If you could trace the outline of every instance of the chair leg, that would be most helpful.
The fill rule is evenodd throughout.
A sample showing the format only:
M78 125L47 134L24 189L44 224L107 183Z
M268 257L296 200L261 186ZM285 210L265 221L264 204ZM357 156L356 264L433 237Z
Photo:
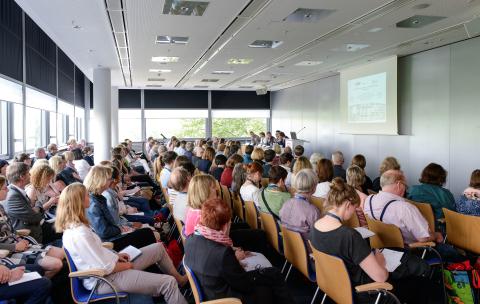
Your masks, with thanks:
M286 259L285 262L282 268L281 273L283 274L284 271L288 263L288 262Z
M324 303L327 297L327 294L325 293L322 299L321 304L325 304Z
M287 273L286 277L285 278L285 282L286 282L288 278L290 273L293 266L293 264L291 264Z
M376 299L375 304L378 304L380 300L382 293L379 292Z
M316 298L319 291L319 287L317 287L317 288L312 299L311 304L314 304L314 302Z

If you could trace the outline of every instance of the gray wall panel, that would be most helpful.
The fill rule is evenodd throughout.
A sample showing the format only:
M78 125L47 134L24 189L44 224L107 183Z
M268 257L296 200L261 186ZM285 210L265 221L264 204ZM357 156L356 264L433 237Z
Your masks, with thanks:
M358 153L364 154L367 159L367 173L372 179L378 175L378 166L383 158L391 155L398 158L410 184L416 184L422 169L430 162L437 162L449 170L449 177L446 185L454 194L459 195L468 183L469 177L472 170L480 167L480 158L478 154L480 147L480 120L477 113L480 108L480 61L477 56L480 52L480 37L463 42L417 54L399 59L398 76L398 118L400 136L352 135L338 133L339 101L339 76L334 76L303 85L272 93L272 125L274 130L295 131L306 125L307 129L298 136L311 142L306 145L307 155L317 151L328 156L335 150L339 149L345 154L347 166L352 156Z

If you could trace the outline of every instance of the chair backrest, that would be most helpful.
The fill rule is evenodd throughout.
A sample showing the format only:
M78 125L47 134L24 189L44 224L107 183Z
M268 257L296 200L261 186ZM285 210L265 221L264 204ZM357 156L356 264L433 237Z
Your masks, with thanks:
M237 216L243 221L244 221L244 207L241 199L239 194L235 193L233 195L232 193L233 199L233 213Z
M435 218L432 207L431 205L427 203L423 203L409 200L406 200L417 207L420 212L427 221L430 229L433 233L435 230Z
M233 209L233 203L230 191L229 190L225 185L220 185L220 192L222 200L224 200L225 203Z
M283 244L281 244L282 240L280 235L279 232L279 228L277 223L275 219L272 215L272 214L265 212L260 212L259 211L262 224L262 227L266 234L266 236L271 245L273 246L278 253L283 254L283 248L281 248Z
M344 225L349 227L352 228L356 228L360 226L360 223L358 217L356 213L354 213L348 220L344 222Z
M369 238L371 247L378 249L382 248L391 247L403 248L404 246L403 237L399 228L392 224L387 224L377 220L372 219L367 214L365 215L368 225L368 229L375 233L375 235Z
M316 279L318 287L329 297L336 303L343 304L353 304L352 288L350 278L342 259L319 251L310 244L315 262Z
M77 277L72 277L71 279L70 277L71 289L71 293L73 300L77 303L82 302L83 299L88 298L91 292L85 288L81 279ZM67 249L63 248L66 258L67 263L69 270L69 272L75 272L78 270L70 254Z
M369 195L373 195L378 193L370 189L367 189L368 196Z
M189 281L191 288L195 301L196 304L200 304L203 300L203 294L202 294L200 285L195 275L191 269L185 264L185 256L183 260L183 265Z
M258 229L258 213L255 205L253 201L246 201L244 202L245 206L245 220L252 230L253 229Z
M264 189L265 188L268 186L269 182L269 178L262 178L261 181L261 185Z
M324 208L325 198L316 197L312 196L310 199L310 203L317 207L320 211L322 214L324 210Z
M480 254L480 217L461 214L447 209L443 207L443 212L445 216L446 223L447 241L454 246L476 254Z
M175 223L183 244L185 247L185 242L186 238L183 230L184 226L181 220L174 216L173 216Z
M311 281L315 281L315 274L310 268L309 254L307 250L306 245L300 233L290 230L281 224L281 229L283 241L283 250L285 258L289 262L307 278Z
M165 199L168 204L170 203L168 192L166 188L161 187L162 192Z

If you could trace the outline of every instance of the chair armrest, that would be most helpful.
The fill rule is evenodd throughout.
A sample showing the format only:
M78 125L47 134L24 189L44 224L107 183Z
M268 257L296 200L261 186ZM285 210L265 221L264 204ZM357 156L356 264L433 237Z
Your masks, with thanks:
M224 299L220 299L207 301L202 302L202 304L240 304L242 303L239 299L235 298L222 298Z
M408 245L410 249L411 248L415 248L430 247L435 247L436 244L433 242L416 242Z
M389 283L385 282L383 283L379 282L376 282L367 284L360 285L355 287L356 292L360 293L361 292L365 292L379 290L392 290L393 288L393 286Z
M111 242L104 242L103 241L102 246L107 249L113 250L114 244Z
M78 271L69 273L69 277L71 278L80 277L86 277L97 276L102 277L106 275L106 274L105 270L101 269L88 269L90 270Z
M19 236L29 236L31 232L31 230L29 229L18 229L17 231L16 229L16 234Z

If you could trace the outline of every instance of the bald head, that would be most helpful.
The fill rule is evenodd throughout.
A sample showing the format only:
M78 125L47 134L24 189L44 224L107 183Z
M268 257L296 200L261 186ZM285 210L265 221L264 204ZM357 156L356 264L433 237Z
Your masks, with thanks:
M383 191L392 193L401 196L403 196L406 190L406 178L401 170L388 170L382 174L380 180L380 185Z
M182 167L177 167L171 173L168 186L173 189L180 192L186 192L188 189L189 182L191 178L190 174L187 170Z

